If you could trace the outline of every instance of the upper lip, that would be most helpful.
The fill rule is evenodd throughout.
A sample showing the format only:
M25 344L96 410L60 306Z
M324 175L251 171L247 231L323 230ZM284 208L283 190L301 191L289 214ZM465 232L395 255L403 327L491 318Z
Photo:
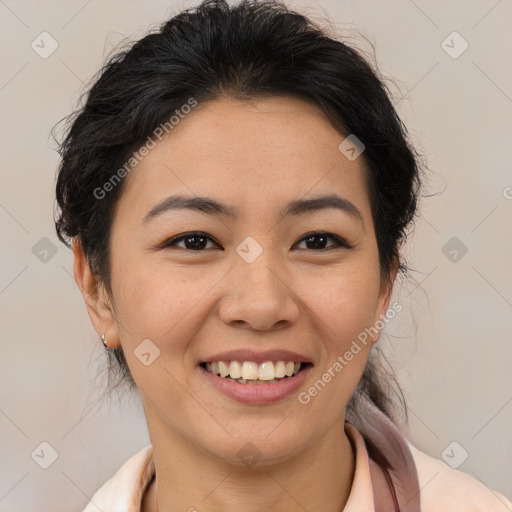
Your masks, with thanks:
M308 358L296 352L282 349L277 349L262 351L258 351L250 349L238 349L236 350L226 351L217 353L200 360L198 364L206 362L231 361L248 361L260 363L268 361L277 361L312 362Z

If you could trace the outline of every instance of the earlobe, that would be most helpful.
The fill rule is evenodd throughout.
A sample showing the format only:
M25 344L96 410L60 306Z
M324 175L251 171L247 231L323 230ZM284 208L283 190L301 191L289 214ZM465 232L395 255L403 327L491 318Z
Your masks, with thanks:
M100 338L104 333L109 345L112 349L119 344L116 320L108 296L104 286L100 281L98 276L92 272L87 258L79 241L74 239L72 243L72 248L74 256L74 277L78 287L82 294L90 318L97 333Z

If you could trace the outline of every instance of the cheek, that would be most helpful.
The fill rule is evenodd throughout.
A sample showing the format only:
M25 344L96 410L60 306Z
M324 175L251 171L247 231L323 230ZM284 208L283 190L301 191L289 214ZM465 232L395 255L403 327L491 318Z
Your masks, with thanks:
M366 294L364 289L359 288L357 293L339 293L335 308L331 308L330 326L333 334L332 342L328 350L337 354L342 354L349 349L353 342L360 342L363 353L369 351L371 339L368 333L373 325L375 320L376 298L370 294L370 289Z
M177 338L173 333L181 328L188 312L198 300L185 280L179 279L171 279L156 269L152 270L148 265L136 267L125 267L126 270L118 282L117 293L120 298L118 312L118 318L126 327L125 339L131 343L137 338L151 338L158 344L165 338Z
M177 408L184 408L187 403L187 396L180 384L186 382L187 375L185 360L188 342L200 325L194 307L199 299L196 293L192 293L190 285L186 280L180 278L172 279L159 268L153 268L145 262L132 262L128 265L125 263L118 275L115 290L113 277L113 291L117 299L117 317L121 342L128 366L138 388L146 400L154 404L168 404L170 399Z
M325 355L320 362L315 381L299 397L300 403L310 408L312 417L322 416L327 425L334 422L350 399L360 380L368 359L372 344L369 330L374 324L376 307L379 290L377 280L362 272L356 272L349 275L340 273L337 279L331 277L322 290L318 287L315 293L311 294L309 304L317 321L315 327L320 337Z
M318 319L328 345L328 351L342 353L346 350L346 346L362 332L373 325L377 309L379 290L379 278L378 271L375 271L373 261L366 264L359 264L321 275L310 277L301 293L303 297L307 297L306 303Z
M118 323L120 327L120 338L130 368L137 372L139 364L133 357L133 353L143 340L150 339L160 350L158 363L172 370L173 374L179 373L184 379L185 369L192 364L188 349L190 340L194 339L204 323L209 311L208 292L218 282L219 276L211 272L172 267L161 262L155 263L141 257L140 260L120 257L116 261L118 273L112 276L113 293L116 297Z

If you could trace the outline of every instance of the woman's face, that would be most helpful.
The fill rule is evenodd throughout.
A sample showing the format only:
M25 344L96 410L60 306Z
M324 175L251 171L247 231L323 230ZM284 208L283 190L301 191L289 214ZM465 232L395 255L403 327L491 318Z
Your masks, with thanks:
M115 313L93 318L99 335L104 332L111 347L121 343L131 372L140 391L151 434L186 443L229 463L242 464L239 450L251 441L264 461L277 462L292 457L344 422L344 410L363 372L374 336L338 371L332 370L357 337L385 314L390 290L381 289L378 254L361 157L351 161L337 148L344 139L318 110L299 99L278 97L248 102L224 99L196 106L130 173L115 211L111 234L111 283ZM237 354L225 357L250 362L261 356L261 360L301 360L310 362L295 389L287 381L264 385L266 389L288 386L288 393L269 396L255 384L228 383L228 395L217 385L222 377L207 373L200 363L216 361L218 353L238 350ZM174 195L207 197L233 212L233 216L217 212L214 208L166 208L147 216L157 205ZM289 203L330 195L342 198L346 208L327 207L284 213ZM331 379L311 394L307 391L330 370ZM189 233L189 238L179 240L165 248L166 240ZM292 355L264 353L278 350L296 353ZM324 233L311 239L307 236L316 231ZM337 244L336 236L352 247Z

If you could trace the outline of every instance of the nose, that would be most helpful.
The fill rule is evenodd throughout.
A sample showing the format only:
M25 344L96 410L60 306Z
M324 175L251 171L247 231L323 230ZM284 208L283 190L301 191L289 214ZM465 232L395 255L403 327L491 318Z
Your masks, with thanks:
M219 308L219 315L225 323L234 326L240 326L259 331L269 331L288 327L296 322L299 317L299 301L293 289L290 272L284 266L280 265L275 254L267 247L262 252L257 259L250 263L237 256L231 270L226 277L226 291Z

